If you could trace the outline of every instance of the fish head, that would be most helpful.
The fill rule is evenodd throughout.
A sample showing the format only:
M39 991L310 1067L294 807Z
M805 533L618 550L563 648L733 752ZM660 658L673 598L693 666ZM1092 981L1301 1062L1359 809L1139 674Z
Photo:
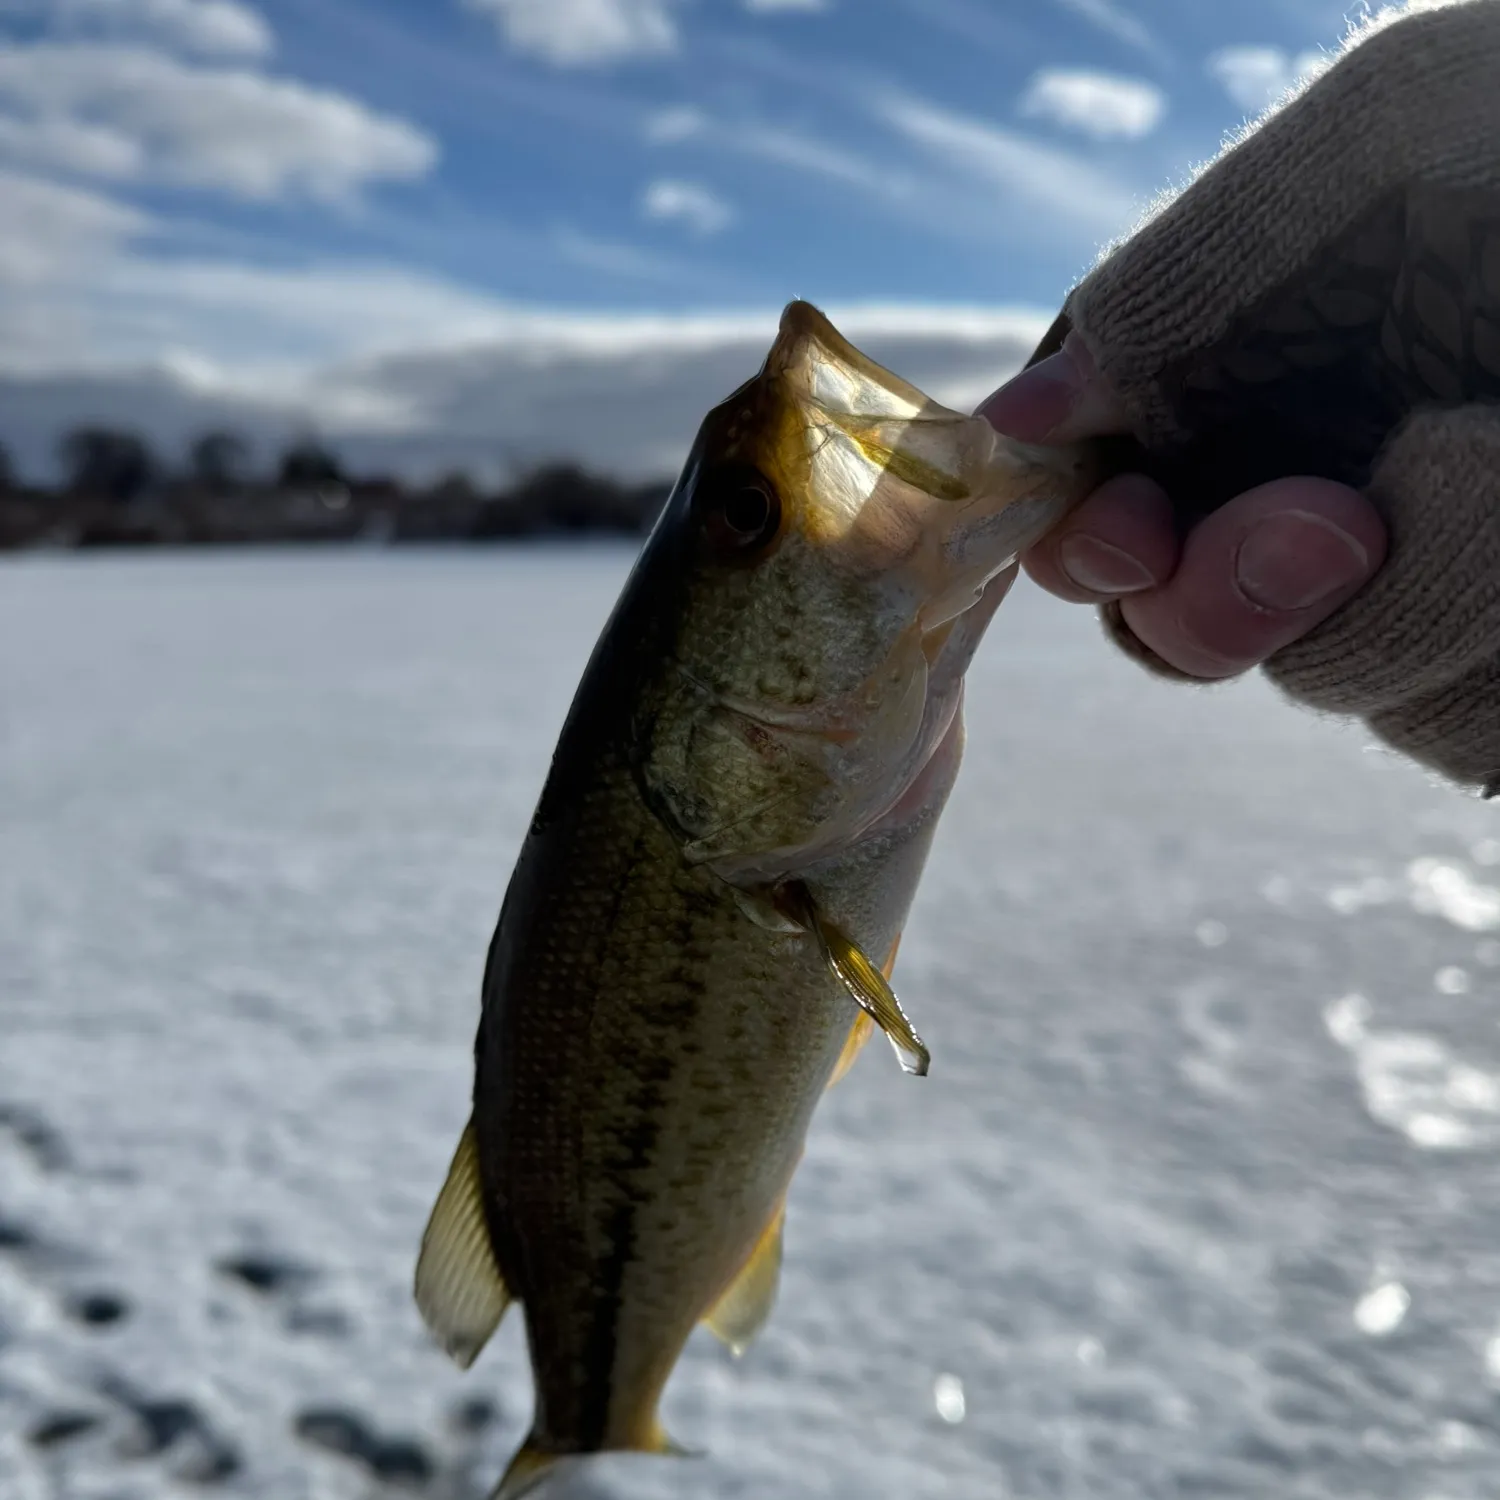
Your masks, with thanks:
M1095 476L1086 450L1024 446L998 434L985 420L945 408L859 352L814 306L794 301L760 373L709 414L657 531L676 559L675 626L643 739L641 769L648 798L681 837L685 855L741 885L777 880L855 841L901 800L952 726L968 661L1014 573L1011 564L1084 494Z

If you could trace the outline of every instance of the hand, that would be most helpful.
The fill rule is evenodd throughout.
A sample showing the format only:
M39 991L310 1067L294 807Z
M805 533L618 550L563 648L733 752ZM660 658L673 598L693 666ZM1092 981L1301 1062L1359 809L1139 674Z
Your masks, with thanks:
M1244 672L1310 631L1348 600L1378 570L1386 554L1386 530L1379 514L1358 490L1328 480L1290 476L1245 491L1212 513L1179 541L1168 494L1145 474L1123 474L1107 480L1022 561L1034 581L1064 600L1098 605L1117 599L1131 633L1170 667L1193 678L1222 679ZM1000 430L1024 441L1057 442L1127 432L1127 415L1076 331L1059 352L1024 371L982 404L979 411Z
M1359 720L1382 743L1453 780L1500 796L1500 95L1500 0L1424 0L1367 16L1318 79L1236 139L1174 198L1160 205L1071 291L1043 346L1048 355L983 405L997 428L1037 442L1128 432L1171 480L1171 495L1139 475L1110 479L1026 562L1033 576L1064 598L1097 600L1109 634L1129 654L1160 674L1198 680L1231 676L1257 663L1292 702Z

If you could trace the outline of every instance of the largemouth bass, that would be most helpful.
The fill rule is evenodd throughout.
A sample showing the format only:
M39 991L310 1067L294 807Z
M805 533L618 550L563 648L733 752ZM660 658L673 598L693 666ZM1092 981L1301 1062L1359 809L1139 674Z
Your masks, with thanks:
M494 1495L517 1500L568 1457L610 1450L673 1452L656 1408L685 1342L700 1320L741 1351L767 1318L777 1287L785 1198L817 1100L878 1026L911 1072L926 1073L929 1054L887 982L898 940L960 758L962 676L1013 574L1006 570L1091 484L1085 451L1025 447L1000 437L982 420L946 410L860 354L808 303L791 303L761 373L711 411L583 675L499 916L486 961L471 1116L423 1240L415 1296L431 1331L462 1366L472 1363L513 1300L523 1306L536 1396L533 1427Z

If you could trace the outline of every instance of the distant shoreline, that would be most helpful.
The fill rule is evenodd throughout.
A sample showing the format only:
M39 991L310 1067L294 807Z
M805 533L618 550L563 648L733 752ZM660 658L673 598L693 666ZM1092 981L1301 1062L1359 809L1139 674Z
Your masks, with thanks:
M449 480L429 488L410 488L391 480L328 480L306 484L261 484L210 486L195 480L177 481L124 501L96 493L16 487L0 490L0 551L132 549L170 547L190 549L275 544L330 544L399 545L423 542L466 544L521 540L644 535L671 489L669 481L629 484L588 473L575 465L555 465L524 477L505 490L484 492L466 480Z

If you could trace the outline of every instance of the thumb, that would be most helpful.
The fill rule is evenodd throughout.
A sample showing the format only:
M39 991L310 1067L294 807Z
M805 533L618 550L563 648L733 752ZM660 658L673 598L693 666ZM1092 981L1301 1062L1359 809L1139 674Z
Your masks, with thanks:
M1095 357L1077 330L1068 333L1060 349L1026 368L979 405L977 411L999 431L1022 441L1054 444L1129 432L1128 418L1112 386L1100 372Z

